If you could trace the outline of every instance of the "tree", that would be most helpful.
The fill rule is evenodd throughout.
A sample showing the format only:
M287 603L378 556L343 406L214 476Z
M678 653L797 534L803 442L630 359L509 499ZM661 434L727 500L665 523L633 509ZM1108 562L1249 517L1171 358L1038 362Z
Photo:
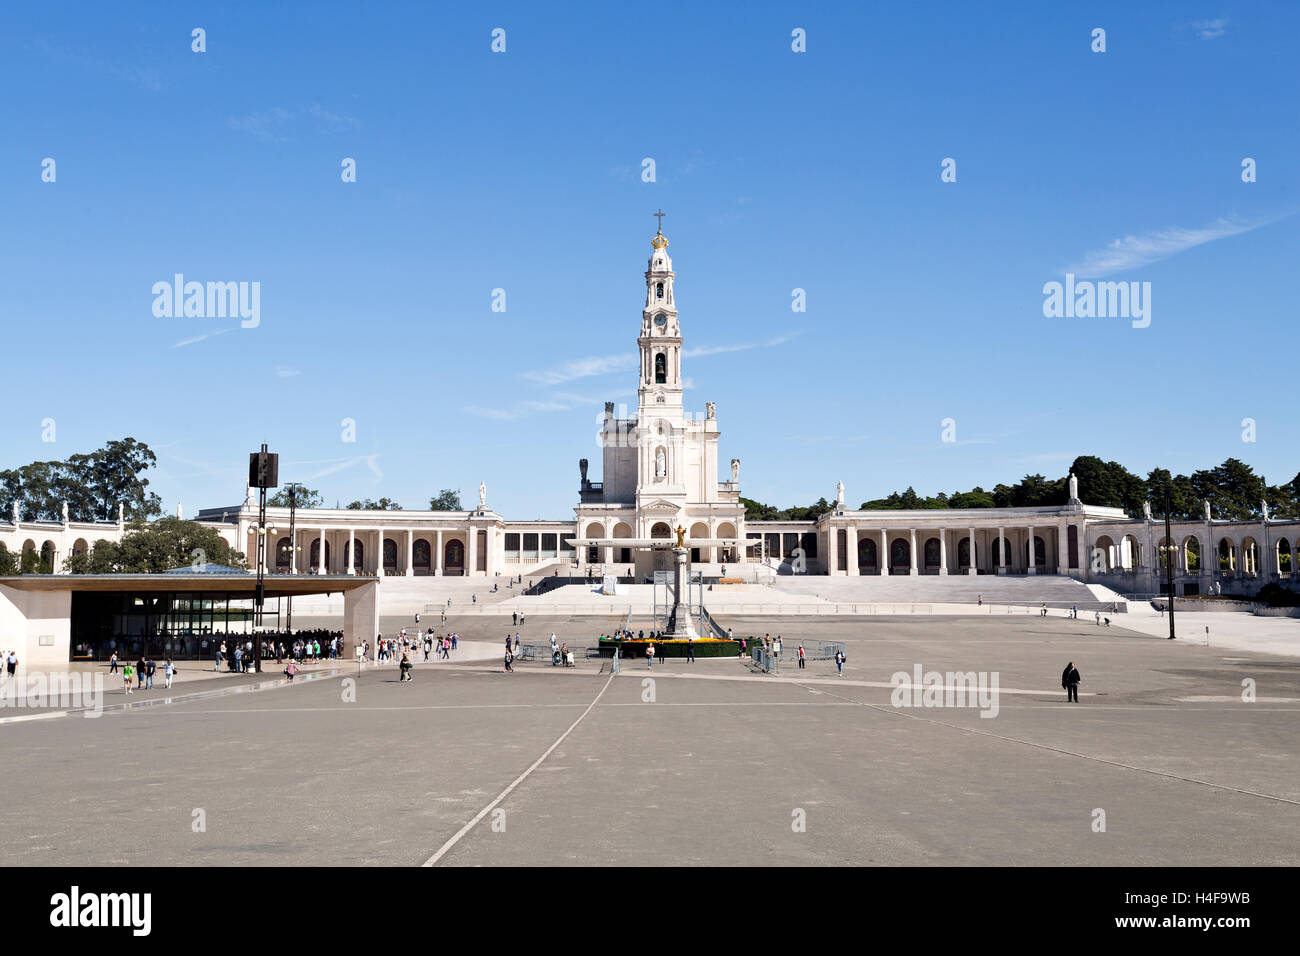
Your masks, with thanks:
M954 493L948 500L949 506L955 509L982 508L991 508L995 506L994 496L977 486L969 492Z
M1173 476L1167 469L1155 468L1148 475L1146 481L1148 495L1152 505L1154 517L1164 519L1164 497L1167 490L1170 495L1170 517L1174 519L1195 519L1201 517L1202 511L1199 497L1189 478L1183 475Z
M316 490L298 486L295 490L294 496L295 502L293 506L298 509L314 509L324 507L324 500L321 494ZM286 508L290 507L289 488L281 487L272 495L268 497L267 503L269 507L279 507Z
M1269 494L1269 503L1273 513L1279 516L1300 517L1300 472L1291 481L1285 484L1271 488Z
M460 503L459 493L451 489L444 489L435 497L431 498L430 503L430 510L437 511L459 511L463 510Z
M368 498L351 502L345 508L349 510L372 510L399 511L403 510L402 506L395 501L386 497L382 497L377 501Z
M52 574L52 569L48 563L43 560L39 552L33 550L22 553L19 563L19 573L23 575L38 574Z
M993 497L997 507L1032 507L1065 504L1067 494L1065 478L1050 480L1039 474L1025 476L1014 487L1001 484L994 487Z
M1191 483L1199 498L1210 500L1213 517L1242 520L1260 517L1260 504L1265 495L1264 479L1254 473L1250 466L1234 458L1230 458L1214 468L1195 472L1191 476Z
M68 504L69 518L74 521L115 520L118 504L122 503L127 518L143 520L161 514L161 498L148 490L148 481L142 474L156 464L156 456L146 445L131 438L108 442L104 447L89 454L75 454L65 461L37 462L0 472L0 512L9 514L17 501L22 520L61 520L64 501Z
M65 562L65 569L73 573L159 573L197 563L206 563L229 566L242 570L248 568L244 554L230 547L216 529L178 518L163 518L151 523L134 522L117 544L104 540L97 541L91 555L71 558Z
M7 548L1 541L0 543L0 577L17 575L19 572L18 558L11 552Z
M91 550L87 553L69 555L64 562L64 572L74 574L108 574L115 573L115 562L118 556L118 547L116 543L100 538L92 545Z
M1088 503L1106 507L1123 508L1131 518L1140 516L1148 493L1147 483L1117 462L1104 462L1096 456L1079 456L1074 461L1070 469L1079 481L1080 497Z

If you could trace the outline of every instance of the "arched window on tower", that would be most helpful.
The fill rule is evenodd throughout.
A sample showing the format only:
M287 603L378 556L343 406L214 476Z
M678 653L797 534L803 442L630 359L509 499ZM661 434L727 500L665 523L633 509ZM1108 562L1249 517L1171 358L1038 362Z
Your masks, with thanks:
M654 380L656 384L666 384L666 359L664 353L656 353L654 364Z
M662 282L656 283L656 298L661 300L664 296L664 287Z

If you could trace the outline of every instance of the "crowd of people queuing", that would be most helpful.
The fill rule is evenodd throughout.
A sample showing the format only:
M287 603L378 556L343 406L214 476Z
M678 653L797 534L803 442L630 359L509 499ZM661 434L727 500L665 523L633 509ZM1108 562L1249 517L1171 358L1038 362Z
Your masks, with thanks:
M344 642L342 632L319 629L293 632L264 632L243 641L220 640L212 650L213 671L221 671L223 663L229 673L248 673L254 669L255 638L260 644L261 659L269 661L273 659L279 665L290 659L298 664L340 659L344 653Z

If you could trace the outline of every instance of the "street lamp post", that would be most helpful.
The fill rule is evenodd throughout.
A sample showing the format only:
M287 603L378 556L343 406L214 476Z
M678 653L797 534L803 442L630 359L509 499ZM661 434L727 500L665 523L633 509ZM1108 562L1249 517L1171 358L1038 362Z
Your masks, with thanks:
M263 443L259 452L250 453L249 486L259 488L259 505L256 548L256 584L253 619L255 630L262 625L265 590L266 538L266 512L267 488L278 485L278 455L268 452L267 444ZM254 646L255 671L261 673L261 636L255 633Z
M1173 565L1178 548L1173 543L1171 533L1171 496L1170 491L1167 487L1164 494L1165 528L1165 536L1167 544L1166 557L1166 574L1168 597L1169 629L1169 639L1175 639L1174 602L1174 586Z
M296 544L295 524L296 504L296 491L301 485L295 481L285 485L289 495L289 506L290 510L289 523L290 557L292 567L296 570L298 548ZM286 599L286 621L285 630L291 633L292 617L292 593Z

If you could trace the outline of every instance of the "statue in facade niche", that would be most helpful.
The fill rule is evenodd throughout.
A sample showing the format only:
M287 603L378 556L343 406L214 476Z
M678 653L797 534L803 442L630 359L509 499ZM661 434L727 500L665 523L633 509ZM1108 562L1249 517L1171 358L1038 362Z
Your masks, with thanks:
M655 469L656 478L662 478L666 477L666 454L662 446L656 450Z

